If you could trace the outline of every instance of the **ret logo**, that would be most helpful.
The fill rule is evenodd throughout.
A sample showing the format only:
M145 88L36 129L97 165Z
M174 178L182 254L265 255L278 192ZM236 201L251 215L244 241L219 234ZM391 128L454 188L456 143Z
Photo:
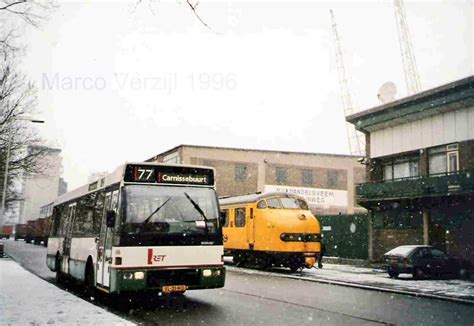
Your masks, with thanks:
M151 248L149 248L148 251L148 264L151 265L154 263L152 262L163 262L166 256L167 255L154 255L153 249Z

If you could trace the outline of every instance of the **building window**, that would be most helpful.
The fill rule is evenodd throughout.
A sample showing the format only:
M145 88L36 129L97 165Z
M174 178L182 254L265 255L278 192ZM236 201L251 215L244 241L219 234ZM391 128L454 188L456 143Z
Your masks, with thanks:
M456 144L451 144L451 145L436 147L429 150L429 174L432 175L450 173L454 173L459 170L458 145Z
M384 180L393 180L393 164L391 163L384 165Z
M454 173L458 171L459 170L458 165L458 152L456 151L452 151L454 152L448 152L447 156L448 172L450 173Z
M328 183L327 183L329 188L332 188L337 187L338 179L338 173L335 171L329 171L327 175Z
M287 169L282 167L276 167L275 173L276 181L279 184L283 184L287 182Z
M205 166L213 167L214 166L214 162L210 160L204 160L203 163L204 167Z
M415 178L419 176L419 160L418 156L411 156L409 157L397 158L393 160L384 163L384 180L393 180L407 178Z
M244 227L245 225L246 209L244 208L236 208L235 211L235 226L238 227Z
M311 170L303 170L302 173L302 184L305 186L312 186L313 184L313 174Z
M244 181L247 177L247 166L244 164L235 164L235 180L238 181Z

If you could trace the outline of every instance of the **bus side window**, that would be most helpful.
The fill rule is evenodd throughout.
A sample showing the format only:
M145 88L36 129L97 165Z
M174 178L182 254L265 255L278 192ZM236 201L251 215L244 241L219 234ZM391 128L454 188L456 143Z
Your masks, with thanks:
M245 207L241 207L239 208L235 208L235 226L238 227L244 227L246 222L246 211Z
M58 235L61 236L65 236L66 230L66 222L68 215L68 207L64 204L59 208L60 210L59 215L60 213L60 221L58 231Z
M104 204L105 192L102 190L97 193L96 201L94 206L93 219L93 232L96 237L100 234L100 230L104 208Z
M92 236L92 222L93 202L95 195L93 192L93 194L89 194L80 198L77 203L76 210L76 217L74 225L73 232L74 236Z
M60 220L61 215L60 208L58 207L54 207L53 211L52 226L52 230L51 235L53 236L57 236L59 232Z
M263 209L267 208L267 204L266 204L265 200L260 200L257 204L257 208L259 209Z
M223 227L228 227L229 225L229 210L227 209L223 209L222 211L225 217L223 225Z

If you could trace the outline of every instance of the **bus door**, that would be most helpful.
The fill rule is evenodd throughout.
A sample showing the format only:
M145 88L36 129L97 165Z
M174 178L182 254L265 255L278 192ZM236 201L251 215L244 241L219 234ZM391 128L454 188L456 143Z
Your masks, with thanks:
M104 287L110 287L110 272L112 260L112 246L114 231L113 227L107 227L106 222L106 215L108 210L113 210L117 213L118 199L118 190L114 190L116 191L107 192L105 198L104 212L103 213L101 228L98 245L97 262L97 284L101 285Z
M66 222L66 226L64 242L63 247L63 251L62 255L63 257L61 262L62 266L61 270L66 273L70 272L68 268L71 249L72 235L75 221L76 213L76 203L69 204L67 217Z
M255 230L254 231L255 226L254 222L254 209L252 208L248 208L247 206L247 240L249 245L249 249L253 249L255 238L254 234Z

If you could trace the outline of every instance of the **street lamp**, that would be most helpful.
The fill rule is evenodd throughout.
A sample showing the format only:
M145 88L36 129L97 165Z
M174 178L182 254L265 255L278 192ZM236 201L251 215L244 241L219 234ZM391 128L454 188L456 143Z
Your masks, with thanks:
M11 145L11 137L7 137L7 144L5 162L4 178L4 182L2 192L2 199L0 209L0 226L2 226L4 222L5 205L6 201L7 189L8 174L9 164ZM23 120L28 121L34 123L43 123L46 121L42 120L23 118L17 118L12 121L19 120Z

